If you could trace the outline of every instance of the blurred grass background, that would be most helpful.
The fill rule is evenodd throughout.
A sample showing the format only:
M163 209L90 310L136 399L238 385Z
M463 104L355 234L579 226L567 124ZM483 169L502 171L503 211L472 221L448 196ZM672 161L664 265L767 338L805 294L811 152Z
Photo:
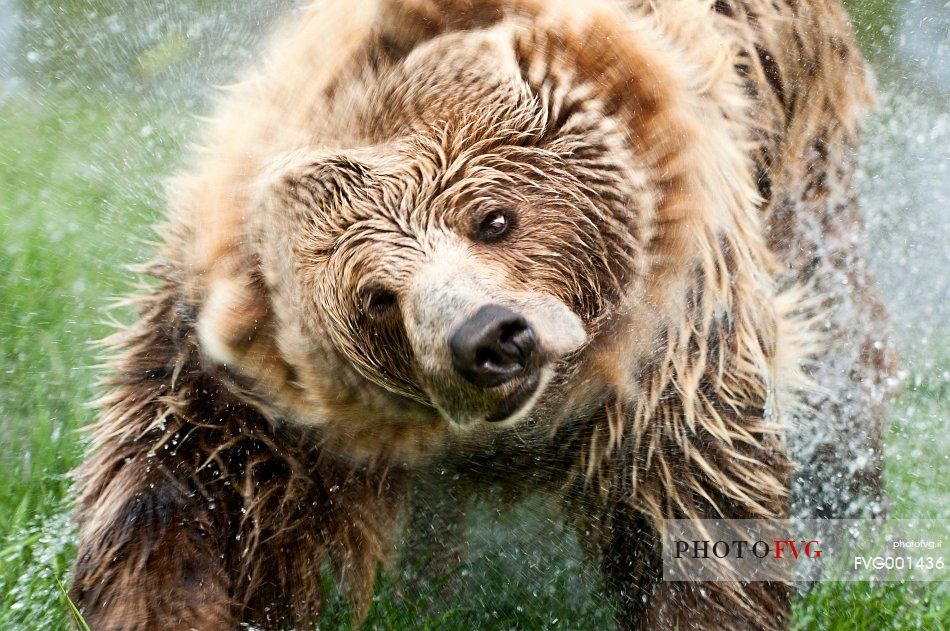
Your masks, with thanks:
M187 114L207 111L208 84L225 80L253 54L259 34L287 2L272 2L251 9L236 1L204 1L186 3L97 1L11 3L0 7L0 12L0 140L0 629L66 629L67 610L56 580L66 582L74 543L67 512L71 489L66 474L80 461L81 428L94 416L85 403L93 398L96 358L90 342L105 336L104 306L127 290L131 276L122 266L149 258L149 227L162 213L161 179L182 163L187 142L201 125ZM430 617L383 578L369 623L374 628L608 628L610 609L596 597L596 571L585 565L572 537L540 499L497 515L484 508L474 515L471 563L463 569L469 597L445 617ZM899 329L908 376L906 392L893 405L893 421L887 443L887 482L895 517L948 517L950 494L946 421L950 412L950 345L943 311L932 309ZM950 618L947 591L940 585L870 585L825 584L796 604L796 624L802 628L839 629L947 628ZM907 85L906 63L898 54L902 14L891 0L848 2L864 47L885 87ZM888 142L892 152L870 153L862 191L872 202L877 187L894 185L889 154L901 155L904 133L902 101L884 99L884 109L871 120L867 143ZM914 196L904 206L880 212L885 219L869 221L878 247L887 248L886 213L912 213ZM324 628L346 628L347 613L338 598L329 606ZM912 107L938 107L946 87L937 87L935 95L923 89ZM903 318L907 301L897 297L891 303ZM946 146L939 147L935 159L946 161Z

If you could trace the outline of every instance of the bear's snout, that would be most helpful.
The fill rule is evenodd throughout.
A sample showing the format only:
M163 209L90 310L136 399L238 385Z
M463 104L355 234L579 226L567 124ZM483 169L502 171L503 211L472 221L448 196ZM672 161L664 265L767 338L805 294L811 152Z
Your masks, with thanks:
M491 388L505 384L526 372L538 346L538 339L534 330L523 316L501 305L490 304L482 307L471 317L456 328L450 337L449 343L452 357L453 368L463 379L480 388Z

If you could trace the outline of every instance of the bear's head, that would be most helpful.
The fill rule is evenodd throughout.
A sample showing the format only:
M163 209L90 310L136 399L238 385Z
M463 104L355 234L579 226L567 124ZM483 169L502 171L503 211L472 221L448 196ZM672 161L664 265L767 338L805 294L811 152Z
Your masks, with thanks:
M367 431L378 449L385 434L420 451L465 428L575 415L612 397L660 397L642 389L674 387L677 377L695 389L707 359L705 344L725 326L738 327L740 352L772 345L771 278L754 214L756 199L737 121L745 104L737 87L710 80L708 70L665 58L677 50L648 27L627 19L611 3L592 3L587 12L526 0L521 12L509 15L469 3L387 2L315 14L273 53L274 64L249 82L222 116L204 168L186 184L190 264L200 278L198 336L204 357L231 372L238 387L277 417L337 428L343 442ZM763 384L768 370L761 350L743 365Z
M518 72L511 49L506 60L496 31L440 38L414 51L400 77L396 70L358 115L367 129L362 147L297 151L272 161L259 183L247 230L249 249L260 262L261 280L280 333L293 332L294 373L303 379L311 366L329 374L318 379L334 400L359 376L392 396L416 402L454 423L511 421L526 415L549 387L568 378L587 342L603 328L630 280L642 242L642 219L652 215L652 199L615 126L580 95L537 93ZM381 395L370 413L383 415L404 407ZM421 102L396 120L395 108ZM222 326L216 323L202 334L211 338ZM443 103L433 102L439 92L454 96ZM507 70L504 82L494 79Z

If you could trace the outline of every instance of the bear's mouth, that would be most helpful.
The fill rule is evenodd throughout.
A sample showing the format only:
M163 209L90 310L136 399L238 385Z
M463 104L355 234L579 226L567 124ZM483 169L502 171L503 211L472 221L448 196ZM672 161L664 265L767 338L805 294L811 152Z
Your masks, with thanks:
M519 411L535 394L540 384L540 371L533 371L523 380L507 398L503 400L499 406L484 419L488 422L499 422L508 419Z

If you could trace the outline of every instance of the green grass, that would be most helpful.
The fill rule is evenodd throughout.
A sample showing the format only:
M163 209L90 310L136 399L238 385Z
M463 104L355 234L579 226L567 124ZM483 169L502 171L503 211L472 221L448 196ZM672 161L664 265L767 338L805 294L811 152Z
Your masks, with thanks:
M45 107L23 99L3 103L0 118L0 217L2 228L0 247L0 363L5 378L0 382L0 439L6 447L0 455L5 484L0 484L0 529L10 531L15 515L50 511L66 489L61 474L74 464L78 453L75 431L91 414L81 403L89 399L94 358L89 343L105 334L102 311L108 296L124 291L129 274L120 267L147 255L140 243L148 234L145 225L158 207L153 174L168 167L168 149L146 151L132 113L120 114L112 109L67 101L61 107Z
M125 291L129 274L120 267L148 255L141 242L159 207L156 174L166 171L178 147L151 139L172 137L165 132L147 137L136 110L68 98L51 105L25 98L0 100L0 376L0 628L64 629L65 611L54 579L66 579L72 550L69 523L63 516L70 488L65 474L77 464L80 453L79 428L91 419L91 411L83 404L92 398L95 356L89 342L107 333L102 314L109 297Z
M844 5L851 18L860 47L867 58L875 60L890 53L892 49L893 39L898 29L898 19L895 13L893 0L844 0Z
M66 473L79 462L81 439L78 429L92 418L85 405L94 391L94 351L88 343L107 333L102 313L110 297L124 292L130 275L120 266L148 257L148 225L161 214L158 175L170 172L181 155L180 142L196 124L176 114L153 112L133 102L92 103L71 96L44 103L21 97L0 102L0 446L0 629L66 629L73 612L58 582L68 583L75 538L68 517L70 488ZM541 503L528 503L498 517L477 510L472 528L472 559L463 570L467 596L449 613L432 617L421 603L400 593L390 578L381 577L369 622L372 628L496 628L517 629L609 627L610 608L597 598L595 573L583 561L570 534ZM950 487L946 474L948 457L942 427L949 414L947 344L942 345L929 363L915 360L914 365L933 367L910 375L908 392L894 405L895 419L888 441L887 473L895 516L945 516ZM939 629L950 617L947 595L939 585L883 585L828 583L795 604L796 624L804 629ZM328 606L324 628L348 628L348 613L339 596Z
M797 628L806 629L870 631L916 629L946 630L950 615L950 593L940 584L916 584L886 583L874 586L864 583L829 583L821 583L808 597L798 601L795 606L795 620Z

